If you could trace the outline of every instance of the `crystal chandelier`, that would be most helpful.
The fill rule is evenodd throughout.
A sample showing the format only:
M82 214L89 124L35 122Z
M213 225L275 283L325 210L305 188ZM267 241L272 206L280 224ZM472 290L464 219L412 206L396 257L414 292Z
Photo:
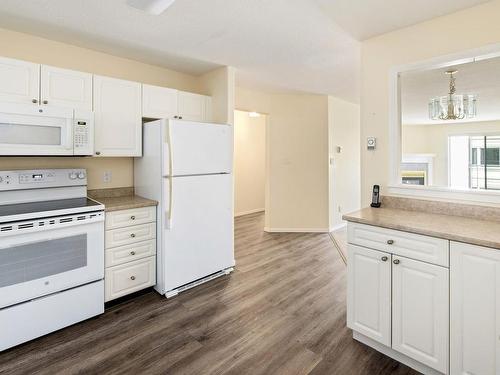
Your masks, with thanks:
M448 95L432 98L429 103L429 118L433 120L460 120L466 118L473 118L477 115L476 104L476 96L469 94L456 94L455 81L454 75L458 70L450 70L445 73L450 76L449 92Z

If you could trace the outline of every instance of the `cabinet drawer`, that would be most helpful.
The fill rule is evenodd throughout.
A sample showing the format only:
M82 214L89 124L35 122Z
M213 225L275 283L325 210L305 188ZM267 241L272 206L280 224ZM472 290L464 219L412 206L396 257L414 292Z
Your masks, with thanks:
M105 278L105 301L108 301L154 285L156 282L156 257L152 256L144 259L113 267L106 269Z
M106 213L106 217L105 226L106 230L113 229L135 225L147 223L151 222L156 221L156 209L153 205L152 207L146 207L134 209L115 211Z
M442 239L399 231L368 225L353 223L348 223L348 243L383 251L426 262L443 266L448 267L449 263L449 241Z
M106 231L105 234L105 245L106 249L152 239L156 237L156 223L150 223L148 224L138 225Z
M155 255L156 253L156 239L136 243L123 246L116 247L106 250L105 259L105 266L110 267L136 260Z

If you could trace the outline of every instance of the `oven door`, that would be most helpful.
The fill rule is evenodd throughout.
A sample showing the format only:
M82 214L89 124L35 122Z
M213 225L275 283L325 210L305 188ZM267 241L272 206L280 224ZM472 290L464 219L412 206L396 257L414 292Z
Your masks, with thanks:
M15 155L19 156L28 155L73 155L73 110L69 109L44 106L31 105L9 104L0 104L0 155Z
M0 240L0 308L15 304L98 280L103 279L104 275L104 212L93 213L32 221L13 224L9 230L9 224L2 224Z

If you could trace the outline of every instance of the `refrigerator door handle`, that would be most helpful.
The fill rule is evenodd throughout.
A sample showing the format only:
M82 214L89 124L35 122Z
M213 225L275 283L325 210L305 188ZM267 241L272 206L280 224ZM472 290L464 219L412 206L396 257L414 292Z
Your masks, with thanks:
M171 229L172 227L172 221L173 215L172 217L173 205L173 179L171 176L169 179L168 177L169 189L169 201L168 212L166 212L166 229Z

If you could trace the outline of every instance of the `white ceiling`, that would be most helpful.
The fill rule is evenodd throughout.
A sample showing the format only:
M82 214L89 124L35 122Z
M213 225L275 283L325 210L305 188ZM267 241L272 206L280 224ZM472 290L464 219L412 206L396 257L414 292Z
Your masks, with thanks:
M178 0L163 14L154 16L129 7L124 0L1 0L0 5L0 26L148 62L192 74L201 74L223 64L238 68L238 84L248 87L280 91L302 91L334 95L357 103L359 95L360 40L460 9L482 3L487 0L419 0L417 9L414 0Z
M475 94L477 98L477 110L478 114L476 118L454 121L444 121L448 123L456 123L500 120L500 57L450 67L424 71L409 72L401 75L402 118L403 124L429 124L444 123L443 121L429 120L428 115L428 103L431 98L448 94L449 88L449 76L445 74L446 70L455 69L459 71L455 74L457 94Z

